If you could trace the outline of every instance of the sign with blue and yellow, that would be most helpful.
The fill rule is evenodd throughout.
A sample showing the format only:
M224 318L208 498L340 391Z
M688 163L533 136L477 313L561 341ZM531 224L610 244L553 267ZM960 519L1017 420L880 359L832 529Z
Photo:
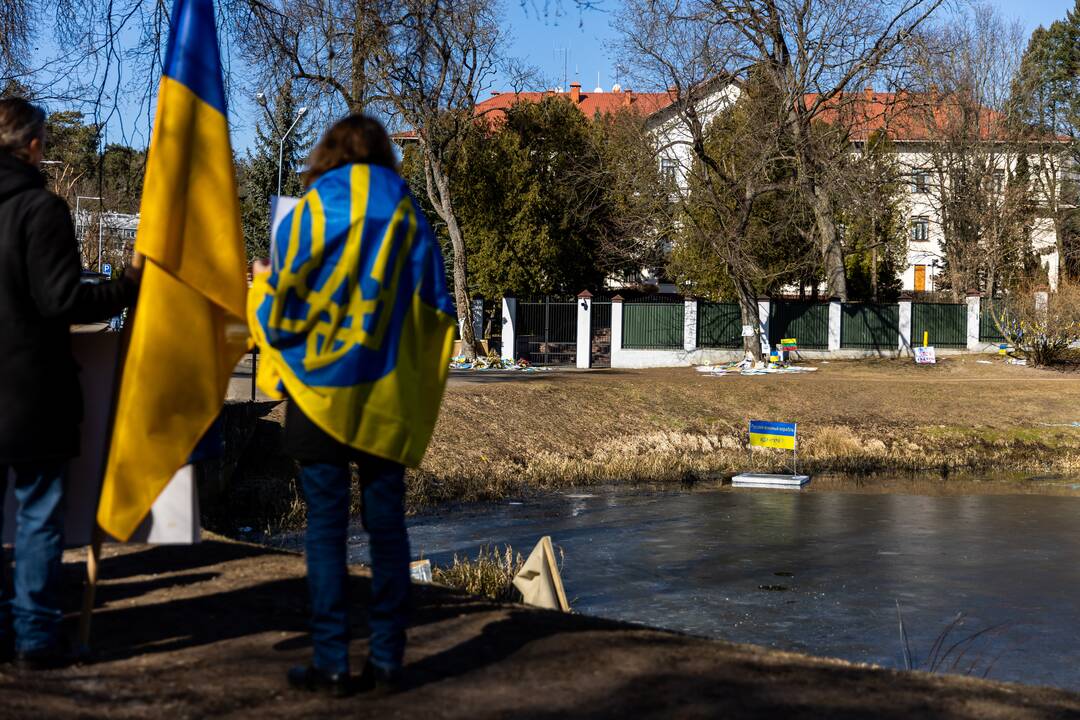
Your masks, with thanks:
M773 422L756 420L750 420L749 427L750 446L754 446L783 449L794 450L796 446L796 423Z

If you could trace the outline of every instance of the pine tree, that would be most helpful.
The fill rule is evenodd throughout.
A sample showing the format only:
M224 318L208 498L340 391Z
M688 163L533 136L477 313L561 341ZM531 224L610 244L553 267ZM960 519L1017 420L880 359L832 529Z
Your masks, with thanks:
M278 191L278 160L280 139L297 118L300 109L290 82L285 82L269 106L265 117L256 124L256 136L254 148L249 150L246 158L239 163L238 172L241 190L241 216L246 248L249 258L268 257L270 248L269 229L270 198ZM281 183L281 194L285 196L300 196L304 190L300 169L303 157L311 143L312 130L309 122L302 117L282 144Z

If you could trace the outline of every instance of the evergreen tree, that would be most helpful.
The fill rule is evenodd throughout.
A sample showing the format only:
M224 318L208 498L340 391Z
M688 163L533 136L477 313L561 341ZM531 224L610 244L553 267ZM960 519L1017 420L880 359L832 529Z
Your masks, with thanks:
M748 184L775 186L773 191L756 195L744 230L738 238L738 264L719 253L713 239L735 224L746 186L731 183L707 163L697 159L688 176L689 191L684 203L679 235L671 254L668 270L685 292L712 299L738 300L740 283L752 283L755 294L776 292L788 284L802 286L808 282L815 290L820 275L820 261L812 241L814 224L811 208L803 201L794 184L795 169L788 148L779 148L763 163L760 150L769 139L768 120L777 116L782 102L772 86L757 73L752 73L735 105L719 114L705 130L703 156L722 160L729 177L740 177ZM732 276L735 267L742 278Z
M278 164L280 139L298 117L299 107L290 82L285 82L267 109L267 115L256 124L256 136L253 150L249 150L246 158L238 163L237 170L240 188L242 229L249 258L268 257L270 248L270 198L278 192ZM304 190L300 168L311 141L312 132L310 124L302 117L281 146L281 194L285 196L300 196Z
M1080 192L1071 169L1080 164L1080 0L1075 7L1048 28L1039 27L1032 34L1013 85L1010 101L1010 119L1020 126L1040 157L1032 179L1038 201L1050 215L1056 229L1061 276L1080 279L1080 210Z
M845 261L850 299L894 302L901 289L900 272L907 264L907 213L904 200L902 174L896 159L893 145L884 132L876 131L866 141L862 155L851 163L848 179L849 192L840 205L843 209L839 221L844 229Z
M472 288L488 297L510 294L573 293L587 287L597 287L603 278L597 262L597 244L610 217L605 188L589 181L589 170L600 164L592 122L564 97L548 97L539 102L520 102L508 109L505 117L494 127L477 126L467 138L455 177L456 207L468 250L468 267Z

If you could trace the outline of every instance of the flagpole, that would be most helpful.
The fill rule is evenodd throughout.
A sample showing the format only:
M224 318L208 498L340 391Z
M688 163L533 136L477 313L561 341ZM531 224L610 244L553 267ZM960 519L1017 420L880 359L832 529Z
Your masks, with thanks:
M98 581L102 546L105 534L97 521L97 505L95 505L95 513L92 534L86 564L87 572L78 632L79 654L84 656L90 652L90 635ZM125 359L131 336L131 328L134 324L137 307L137 301L128 310L128 318L121 331L113 371L113 384L106 424L106 442L100 468L100 481L98 487L98 503L106 474ZM135 250L131 265L141 270L144 260Z

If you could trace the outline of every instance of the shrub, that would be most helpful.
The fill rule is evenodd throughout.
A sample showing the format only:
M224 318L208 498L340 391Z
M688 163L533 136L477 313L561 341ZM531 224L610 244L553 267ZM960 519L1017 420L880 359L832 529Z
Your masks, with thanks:
M1033 365L1048 365L1061 360L1067 354L1071 344L1080 340L1080 285L1062 280L1054 293L1029 285L1018 288L1004 300L994 300L992 313L996 324L1007 341Z

